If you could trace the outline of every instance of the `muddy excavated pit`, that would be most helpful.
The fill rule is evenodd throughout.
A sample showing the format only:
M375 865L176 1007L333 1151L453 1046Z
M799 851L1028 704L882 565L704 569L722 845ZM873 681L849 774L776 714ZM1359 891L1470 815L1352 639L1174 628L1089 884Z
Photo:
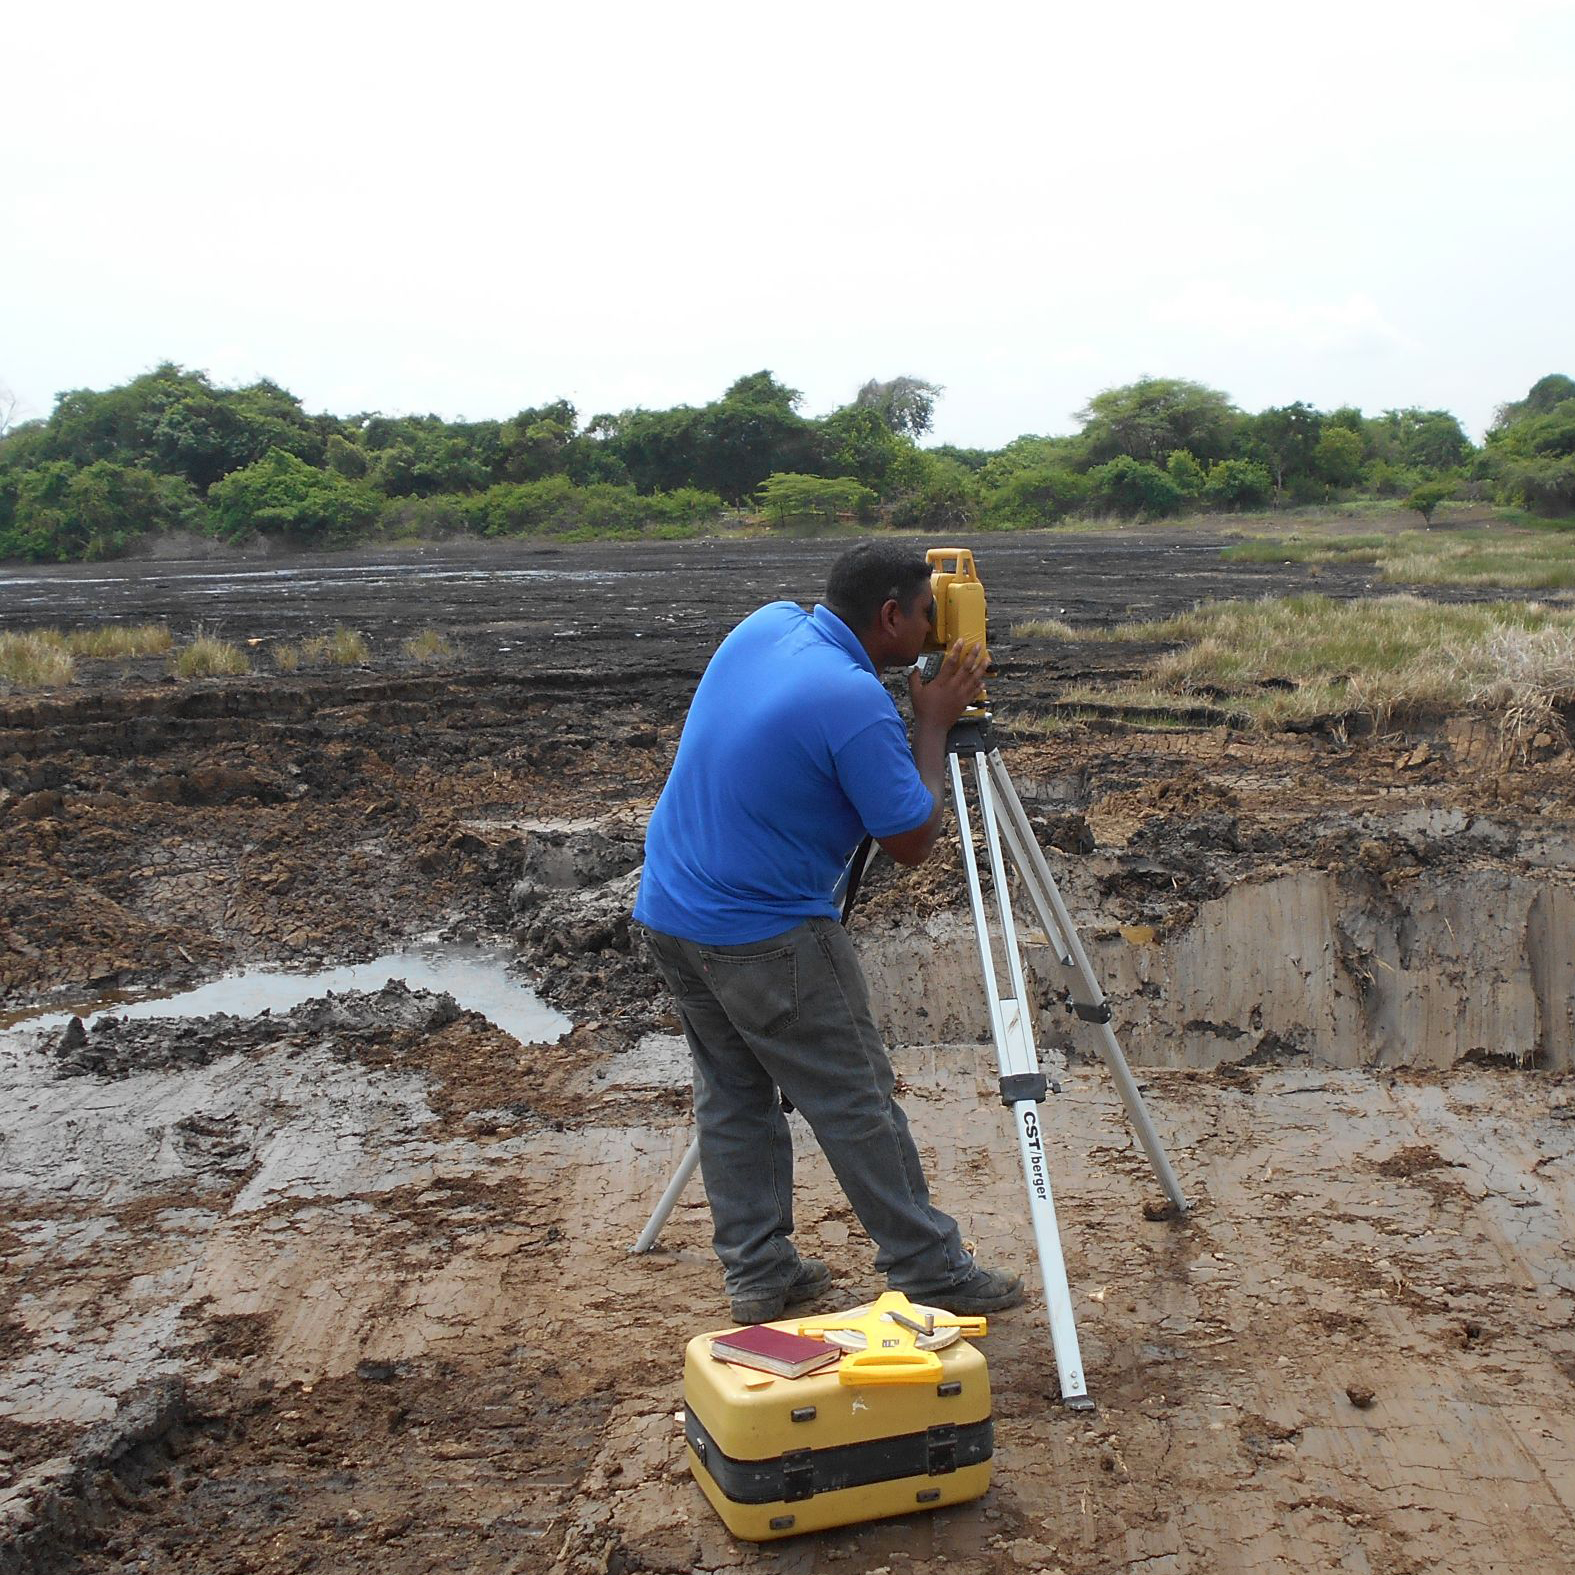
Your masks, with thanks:
M835 549L828 543L712 544L250 564L26 572L5 588L13 623L156 617L262 642L351 621L372 639L372 668L175 685L155 662L85 664L72 690L0 701L0 1571L403 1572L846 1571L1550 1571L1575 1567L1575 773L1560 747L1510 758L1486 723L1458 717L1375 737L1110 729L1002 736L1003 754L1098 973L1193 1211L1170 1221L1106 1075L1020 908L1042 1055L1064 1087L1043 1113L1094 1414L1063 1410L1038 1291L985 1339L996 1401L996 1481L979 1504L756 1548L732 1540L686 1477L678 1423L684 1340L727 1320L698 1181L647 1258L626 1252L690 1137L685 1050L627 923L646 819L704 657L725 626L772 595L812 599ZM876 862L853 923L936 1193L986 1260L1033 1270L1021 1173L996 1077L957 847L910 873ZM1085 621L1300 586L1299 571L1226 570L1195 536L976 541L997 631L1033 614ZM871 1251L798 1117L798 1243L832 1264L842 1305L876 1294ZM998 705L1029 715L1131 651L999 637ZM314 976L263 1001L234 984L153 1017L148 999L258 970ZM462 648L452 671L423 672L396 655L401 636L431 623Z

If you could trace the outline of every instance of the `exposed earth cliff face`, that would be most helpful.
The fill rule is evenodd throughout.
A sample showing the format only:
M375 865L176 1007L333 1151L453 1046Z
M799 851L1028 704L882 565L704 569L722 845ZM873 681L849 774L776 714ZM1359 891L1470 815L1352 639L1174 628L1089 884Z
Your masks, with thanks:
M1042 1045L1066 1089L1044 1112L1095 1417L1062 1411L1039 1299L995 1321L985 1345L997 1398L997 1484L983 1504L757 1551L731 1541L686 1478L676 1426L683 1341L726 1318L697 1182L648 1259L625 1253L689 1136L682 1041L627 920L643 830L704 657L726 624L773 595L813 598L833 547L765 544L477 557L309 565L292 595L194 571L32 575L26 615L70 623L89 605L140 617L222 616L228 637L264 641L344 619L389 653L404 632L435 622L463 648L451 673L374 656L374 671L172 685L155 664L97 667L72 691L0 699L0 1015L188 984L228 967L365 958L432 931L499 939L577 1028L556 1043L525 1045L447 998L390 986L269 1015L0 1034L0 1569L400 1570L1043 1569L1552 1569L1575 1563L1575 1120L1575 770L1558 743L1509 759L1483 725L1459 718L1378 738L1088 730L1038 739L1009 724L1051 706L1060 685L1131 653L997 637L1003 753L1117 1014L1114 1020L1195 1211L1181 1222L1144 1218L1157 1191L1101 1069L1063 1008L1052 959L1028 937ZM876 863L854 924L937 1193L986 1257L1031 1270L1016 1155L999 1104L957 848L912 873ZM1278 588L1260 571L1226 571L1192 538L976 542L998 630L1029 614L1090 619ZM875 1294L870 1251L802 1127L799 1242L837 1270L836 1305Z

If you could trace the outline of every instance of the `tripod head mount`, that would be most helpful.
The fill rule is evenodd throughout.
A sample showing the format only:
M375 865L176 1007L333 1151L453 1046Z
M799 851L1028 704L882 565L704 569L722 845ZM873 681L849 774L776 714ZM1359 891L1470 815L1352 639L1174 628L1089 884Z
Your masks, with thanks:
M946 747L948 755L963 755L970 756L982 752L987 752L993 748L993 715L987 710L978 709L967 712L952 728L947 736Z

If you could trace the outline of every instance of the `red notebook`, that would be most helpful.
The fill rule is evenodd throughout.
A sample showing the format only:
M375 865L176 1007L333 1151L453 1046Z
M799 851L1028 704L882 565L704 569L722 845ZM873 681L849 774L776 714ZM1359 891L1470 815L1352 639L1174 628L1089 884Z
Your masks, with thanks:
M763 1324L750 1326L713 1337L711 1341L711 1355L715 1359L791 1378L803 1376L840 1359L843 1353L839 1347L807 1337L782 1331Z

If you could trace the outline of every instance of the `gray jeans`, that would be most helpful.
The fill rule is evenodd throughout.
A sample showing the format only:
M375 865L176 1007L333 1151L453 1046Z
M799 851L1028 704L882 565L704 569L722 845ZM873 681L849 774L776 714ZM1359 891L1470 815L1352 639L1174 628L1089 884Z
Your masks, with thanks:
M805 1117L861 1223L878 1247L876 1264L896 1290L933 1293L965 1276L972 1267L954 1220L931 1205L921 1164L901 1107L893 1100L894 1074L870 1012L866 984L850 939L837 921L818 917L765 941L736 946L704 946L647 930L651 953L675 997L693 1059L695 1111L704 1181L713 1216L714 1242L730 1296L769 1294L789 1284L799 1260L792 1240L793 1145L776 1089Z

